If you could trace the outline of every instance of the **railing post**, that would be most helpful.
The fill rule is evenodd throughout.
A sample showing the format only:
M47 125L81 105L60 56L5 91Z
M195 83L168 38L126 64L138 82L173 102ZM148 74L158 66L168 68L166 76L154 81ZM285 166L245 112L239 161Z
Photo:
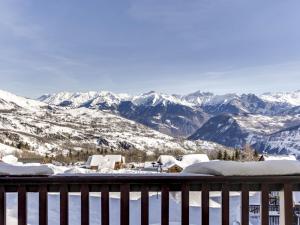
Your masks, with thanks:
M109 225L109 189L107 185L106 185L102 187L101 194L101 225Z
M2 186L0 186L0 225L5 225L6 223L6 199L5 188Z
M26 190L25 186L19 186L18 189L18 225L27 225L27 197Z
M169 187L164 185L162 188L161 199L161 224L164 225L168 225L169 223Z
M208 185L204 183L205 184L202 184L201 196L201 200L202 216L202 225L209 225L209 192Z
M130 212L129 203L129 190L130 192L129 184L122 184L121 187L121 200L120 209L121 221L121 225L129 225L129 210Z
M261 225L269 225L269 189L268 184L262 184L261 187Z
M245 225L249 225L249 188L247 184L242 184L242 216L241 220L243 221L241 221L242 223L240 224Z
M292 225L293 223L293 199L292 188L292 184L288 183L286 183L284 184L283 193L281 190L280 195L280 225Z
M47 225L48 223L48 213L47 215L48 208L48 204L47 187L48 186L44 185L40 187L39 192L39 225Z
M144 186L142 187L141 196L141 225L149 225L149 191L148 187Z
M68 186L66 185L62 185L60 188L60 225L68 225L68 193Z
M223 184L222 191L222 225L229 225L229 189L227 184Z
M189 225L189 186L187 184L183 184L182 187L181 198L182 216L181 221L182 219L182 225Z
M89 225L89 189L88 185L82 185L81 188L81 225Z

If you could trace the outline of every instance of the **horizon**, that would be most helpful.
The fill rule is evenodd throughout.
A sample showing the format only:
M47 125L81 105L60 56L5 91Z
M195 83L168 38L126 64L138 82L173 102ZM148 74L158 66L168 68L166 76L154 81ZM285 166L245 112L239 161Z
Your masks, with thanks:
M2 88L19 95L33 98L42 94L69 91L108 90L112 92L136 94L151 90L166 93L189 93L193 90L211 91L218 94L227 93L246 93L283 92L297 90L300 79L300 47L298 43L300 35L297 22L300 18L299 12L300 2L293 0L282 2L241 1L243 2L218 0L214 2L193 0L188 2L180 0L162 2L157 0L149 2L145 0L125 0L120 3L108 1L72 1L72 5L66 1L54 1L40 2L31 0L25 1L0 1L0 45L1 49L0 60L0 77Z
M61 93L69 93L73 94L78 93L98 92L106 92L118 95L125 94L130 96L128 97L131 97L150 93L152 92L160 94L185 96L186 95L197 93L197 92L202 93L207 93L220 96L225 95L235 94L238 95L249 94L253 94L259 97L260 96L266 94L274 94L291 93L300 92L300 89L288 91L274 91L276 92L268 91L260 93L248 92L231 92L217 93L212 91L208 91L196 90L186 93L173 93L163 92L152 90L133 94L124 92L115 92L107 90L96 90L76 91L65 91L67 90L50 93L44 93L40 95L32 97L24 95L21 95L17 93L7 90L0 88L0 91L8 92L9 93L22 97L29 99L38 100L38 98L43 97L41 96L53 95Z

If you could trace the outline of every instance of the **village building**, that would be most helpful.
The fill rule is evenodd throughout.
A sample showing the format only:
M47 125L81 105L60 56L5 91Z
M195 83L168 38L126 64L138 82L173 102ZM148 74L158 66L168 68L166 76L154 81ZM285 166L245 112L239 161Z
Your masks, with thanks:
M208 156L205 154L189 154L182 156L182 160L178 160L174 157L170 155L161 155L157 161L159 169L160 167L161 172L173 173L177 173L181 172L184 168L193 164L198 163L204 162L208 162L209 160Z
M91 157L90 155L84 167L95 170L102 169L108 169L117 170L122 168L125 167L125 157L121 155L92 155Z

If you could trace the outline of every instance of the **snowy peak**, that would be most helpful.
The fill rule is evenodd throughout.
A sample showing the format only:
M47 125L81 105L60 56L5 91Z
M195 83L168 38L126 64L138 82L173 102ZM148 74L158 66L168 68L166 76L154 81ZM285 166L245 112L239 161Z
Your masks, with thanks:
M169 103L184 105L185 105L188 103L177 97L179 96L165 94L159 93L152 91L150 92L139 95L133 97L132 100L133 104L138 105L142 105L155 106L159 104L167 105Z
M33 100L18 96L6 91L0 90L0 110L12 110L17 108L21 108L29 110L33 110L37 109L41 107L45 107L47 105L43 103L42 102Z
M200 106L210 101L214 96L214 94L213 93L207 92L196 91L196 92L182 96L181 99L191 104L196 106Z
M208 92L204 92L199 91L186 95L182 96L182 100L183 99L187 102L195 106L217 105L223 104L227 104L233 100L241 99L239 98L242 96L232 93L221 95L216 95L212 93Z
M51 105L68 106L74 108L76 108L87 104L90 106L95 106L99 104L104 103L110 106L114 104L118 104L122 101L124 101L130 99L130 96L126 94L115 94L111 92L103 91L98 92L92 91L88 92L60 92L55 94L49 95L44 95L37 99Z
M285 92L269 93L265 93L260 96L260 98L266 101L280 103L287 103L294 106L300 106L300 90L293 92Z

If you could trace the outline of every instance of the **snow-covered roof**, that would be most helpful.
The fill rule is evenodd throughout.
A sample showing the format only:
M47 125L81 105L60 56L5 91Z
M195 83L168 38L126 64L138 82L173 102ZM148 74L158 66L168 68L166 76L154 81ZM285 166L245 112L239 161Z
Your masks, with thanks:
M157 161L158 162L162 164L172 163L176 163L177 161L174 156L168 155L160 155Z
M204 162L208 162L209 160L208 156L205 154L187 154L189 155L184 155L182 158L182 165L183 163L185 167L196 163Z
M18 162L18 158L12 155L7 155L3 157L2 156L2 161L9 164L14 164Z
M178 167L184 168L190 165L197 163L204 162L208 162L209 160L208 156L205 154L189 154L183 156L181 161L175 159L175 157L168 155L161 155L158 160L162 165L163 168L169 168L174 166L175 165L180 166Z
M176 166L182 168L183 169L184 168L181 162L178 162L174 163L169 163L162 166L163 169L169 169Z
M296 155L262 155L263 160L267 161L280 160L295 160L293 161L297 160L295 156Z
M125 163L125 157L124 157L121 155L91 155L93 156L89 156L88 161L87 159L86 165L90 167L108 168L112 168L113 169L116 162L120 162Z
M175 157L174 157L170 155L161 155L158 159L157 161L162 164L162 168L166 168L164 169L170 168L176 165L181 167L182 168L183 168L180 161L176 160Z

